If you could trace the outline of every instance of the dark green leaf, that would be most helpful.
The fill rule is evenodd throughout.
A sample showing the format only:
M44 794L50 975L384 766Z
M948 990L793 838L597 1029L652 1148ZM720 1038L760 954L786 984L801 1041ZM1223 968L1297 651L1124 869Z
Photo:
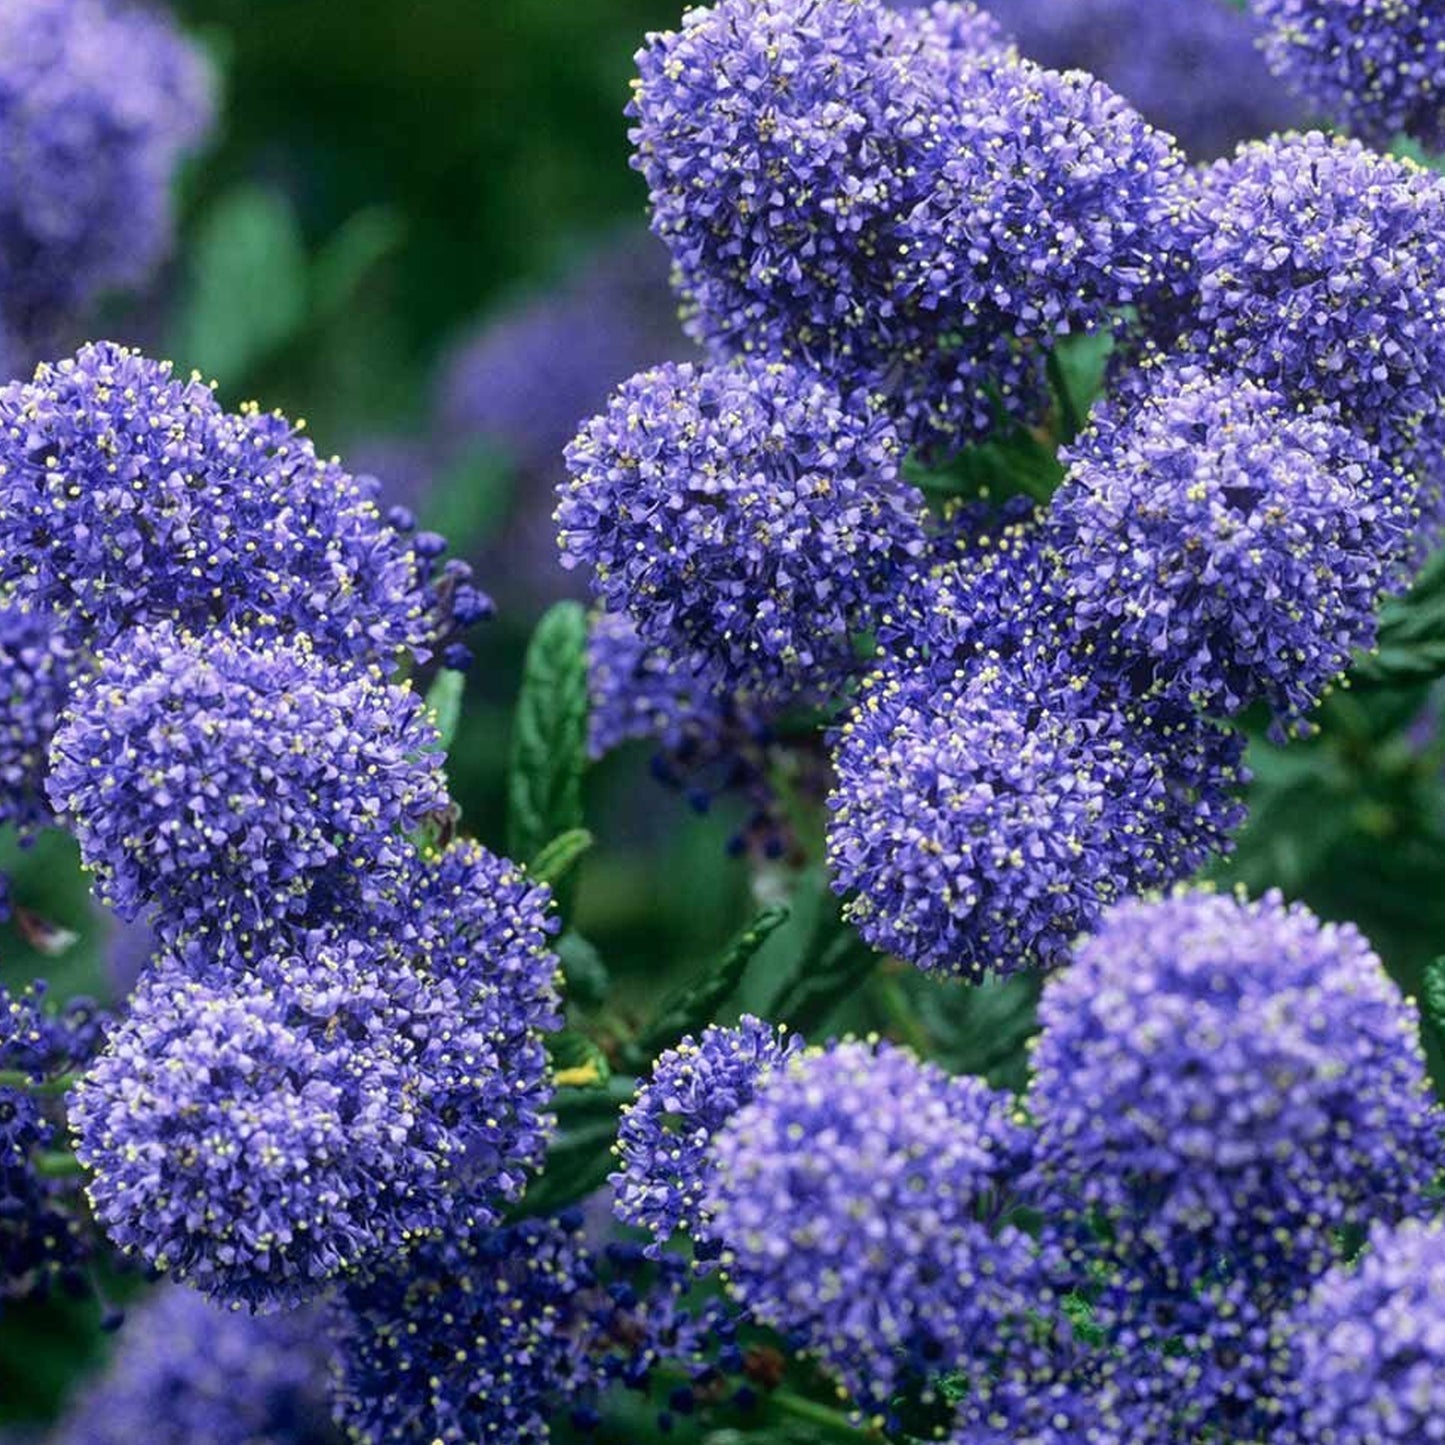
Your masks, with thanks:
M859 937L854 928L832 915L822 925L780 987L768 1015L806 1037L824 1024L833 1010L862 984L878 963L879 955Z
M1424 971L1422 991L1426 1013L1437 1028L1445 1032L1445 956L1436 959L1427 965Z
M591 1038L577 1030L563 1029L548 1038L548 1049L558 1084L565 1087L596 1088L604 1086L611 1075L611 1068L605 1055Z
M1387 604L1381 614L1376 650L1358 658L1350 676L1357 685L1398 688L1429 682L1445 675L1445 552L1431 559L1408 594Z
M1027 430L1016 426L991 441L964 449L940 469L925 468L911 458L904 469L910 480L927 493L949 499L974 500L985 498L998 502L1022 495L1044 504L1051 498L1064 474L1055 452Z
M515 1212L517 1217L553 1213L599 1189L613 1168L613 1149L621 1107L635 1095L636 1079L614 1076L602 1088L558 1088L553 1105L559 1124L557 1138L549 1153L543 1174L531 1185Z
M443 669L437 675L426 695L426 705L433 717L442 749L447 750L452 746L460 720L465 684L465 674L452 669Z
M374 206L355 213L337 229L316 258L312 270L312 322L324 321L343 312L354 300L359 290L376 267L397 250L403 240L405 228L397 214L386 207Z
M1114 337L1107 332L1064 338L1050 355L1048 366L1050 383L1055 395L1057 418L1056 432L1061 443L1071 441L1083 427L1094 403L1103 392L1109 360L1114 346Z
M595 1007L605 1002L610 990L610 977L605 963L595 946L576 930L568 930L559 940L556 950L562 965L567 999L584 1007Z
M586 660L587 628L584 610L574 602L556 604L539 622L527 651L521 693L515 714L508 793L509 853L516 859L534 858L557 835L580 828L583 820L581 782L586 760L587 694Z
M787 905L777 905L761 912L700 977L663 1004L657 1016L638 1041L634 1049L639 1065L676 1044L680 1039L712 1022L721 1004L735 992L748 965L765 942L791 916Z
M537 855L530 866L530 871L537 880L555 888L570 872L595 842L593 834L585 828L577 828L568 831L551 840Z

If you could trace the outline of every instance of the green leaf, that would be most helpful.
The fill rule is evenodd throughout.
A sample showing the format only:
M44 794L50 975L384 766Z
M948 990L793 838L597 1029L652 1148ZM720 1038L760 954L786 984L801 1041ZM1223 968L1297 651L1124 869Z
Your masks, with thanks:
M664 1003L655 1018L637 1042L633 1051L640 1066L687 1035L711 1023L722 1003L735 992L748 965L770 936L789 918L791 910L785 905L777 905L761 911L701 976Z
M556 947L564 975L567 999L584 1007L597 1007L606 1001L611 985L609 972L599 952L592 943L573 928L562 935Z
M533 858L557 835L580 828L583 820L581 782L586 760L587 696L586 656L587 626L584 611L576 602L566 602L555 605L538 623L527 651L521 692L514 721L508 795L509 807L508 830L510 856L521 859Z
M442 750L448 750L452 746L460 720L465 686L465 674L452 669L444 669L437 674L426 696L426 707L433 717Z
M307 304L307 260L297 220L288 201L278 193L247 183L226 193L206 216L193 245L189 284L181 307L173 350L182 363L230 385L238 384L261 361L293 337L305 319Z
M397 250L405 236L405 225L394 211L382 206L372 206L352 214L332 235L314 261L311 274L311 320L324 322L343 313L353 302L358 292L375 268Z
M1388 602L1382 611L1375 650L1358 658L1350 676L1357 685L1398 688L1431 682L1445 675L1445 553L1437 553L1426 566L1407 595Z
M946 499L1002 501L1015 496L1026 496L1039 503L1047 503L1063 478L1063 469L1054 452L1028 430L1015 425L988 442L966 448L938 469L924 467L911 457L905 465L905 475L924 492Z
M1424 971L1422 992L1426 1013L1437 1029L1445 1031L1445 957L1440 957L1428 964Z
M784 980L767 1014L806 1038L823 1024L836 1007L854 992L872 972L881 957L845 922L834 915L819 928L815 936Z
M547 1044L557 1084L562 1087L599 1088L605 1086L611 1075L611 1067L600 1047L587 1035L577 1030L565 1029L550 1036Z
M1093 404L1104 391L1108 362L1114 348L1114 337L1108 331L1064 338L1049 356L1048 373L1058 412L1056 431L1060 442L1071 442L1083 428Z
M595 843L594 835L586 828L575 828L568 831L551 840L537 855L530 865L530 871L537 880L555 888L570 872Z
M602 1088L558 1088L553 1105L558 1121L558 1134L547 1159L543 1174L535 1180L514 1212L517 1217L553 1213L597 1190L613 1169L613 1150L621 1108L636 1093L636 1079L613 1075Z

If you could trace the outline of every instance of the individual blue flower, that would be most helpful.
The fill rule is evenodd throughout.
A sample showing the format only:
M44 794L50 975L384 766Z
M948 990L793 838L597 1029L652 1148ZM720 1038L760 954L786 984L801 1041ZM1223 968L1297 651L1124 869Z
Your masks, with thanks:
M52 820L44 789L51 739L71 685L84 665L63 629L51 618L0 598L0 734L0 824L13 824L23 837Z
M861 397L844 398L818 377L787 364L746 361L713 368L669 364L632 378L567 449L571 481L561 490L557 518L564 566L588 565L594 592L607 610L630 617L643 641L701 659L715 688L772 699L830 691L853 667L853 640L869 627L874 608L923 547L922 497L898 475L903 448L891 424Z
M1051 1218L1075 1220L1096 1250L1101 1223L1126 1269L1183 1297L1221 1275L1285 1297L1330 1264L1339 1247L1337 1232L1416 1211L1445 1154L1445 1121L1431 1101L1414 1006L1404 1000L1364 938L1352 926L1327 924L1272 893L1254 904L1202 892L1127 904L1111 912L1043 992L1028 1112L1038 1123L1040 1176L1052 1193Z
M371 896L405 853L404 832L447 803L437 736L417 693L385 683L374 669L335 666L318 656L305 639L272 643L229 630L196 637L163 624L127 635L78 689L54 741L49 790L52 803L75 833L101 902L128 920L154 906L170 928L196 925L221 916L247 928L314 911L339 895Z
M983 663L949 677L930 671L885 670L870 681L839 739L834 757L838 784L829 802L828 857L835 890L847 896L844 913L869 943L929 971L975 979L1062 962L1075 935L1093 925L1104 908L1124 895L1179 880L1227 845L1229 831L1243 819L1234 792L1242 774L1240 741L1169 703L1126 703L1066 667L1026 658Z
M885 1405L905 1372L931 1373L966 1358L971 1342L984 1339L991 1350L1027 1310L1044 1302L1032 1241L1004 1220L1013 1180L1027 1159L1028 1136L1010 1116L1013 1101L976 1078L953 1078L892 1045L849 1042L793 1055L770 1070L753 1100L736 1111L712 1141L714 1161L703 1190L703 1232L719 1245L727 1290L759 1321L798 1339L840 1377L857 1403L866 1407Z
M1377 1226L1357 1263L1337 1266L1320 1280L1309 1300L1289 1318L1286 1329L1296 1374L1284 1396L1284 1424L1277 1436L1285 1445L1392 1445L1436 1439L1445 1410L1445 1224L1437 1219L1428 1222L1408 1221L1393 1230Z
M697 1038L690 1036L657 1058L650 1077L624 1111L615 1149L622 1167L612 1176L616 1213L623 1222L642 1228L653 1236L649 1252L656 1256L671 1238L684 1230L700 1244L700 1210L713 1166L711 1147L715 1135L740 1108L749 1103L768 1074L800 1047L800 1041L760 1019L746 1014L735 1027L711 1026ZM700 1250L700 1258L709 1259L715 1251Z
M0 16L0 315L27 355L49 343L101 293L143 283L170 248L172 224L170 192L180 160L196 149L211 121L210 77L201 55L157 8L124 0L9 0Z
M1122 94L1153 124L1175 136L1191 157L1207 161L1231 150L1239 142L1287 129L1302 119L1301 107L1280 91L1255 48L1263 26L1229 4L1181 0L990 0L988 9L1031 59L1059 70L1084 70Z
M445 542L431 534L409 535L377 510L375 479L353 479L333 460L324 460L286 418L250 407L237 414L223 413L207 385L175 378L169 365L102 342L0 390L0 585L37 611L54 610L92 647L104 649L129 627L168 619L196 631L224 620L277 634L307 633L324 654L392 664L405 648L423 655L446 637L454 595L473 600L461 563L436 571Z
M1282 722L1298 726L1326 687L1347 668L1354 650L1373 646L1376 610L1382 593L1401 584L1413 521L1414 484L1382 461L1374 447L1320 408L1295 407L1253 381L1168 366L1122 402L1097 408L1087 429L1066 456L1070 470L1050 509L1049 540L1057 549L1077 626L1094 633L1108 666L1140 688L1156 686L1188 696L1208 713L1231 716L1262 698Z
M101 1375L83 1385L49 1438L51 1445L131 1445L140 1439L156 1445L339 1445L340 1434L331 1421L328 1394L328 1348L320 1317L308 1311L260 1317L218 1307L192 1291L167 1285L128 1314L117 1348Z
M1333 0L1250 0L1251 10L1267 26L1259 42L1270 69L1305 102L1367 143L1382 149L1403 132L1435 151L1445 147L1445 7L1437 0L1355 0L1344 6Z
M974 64L1003 54L997 30L968 5L936 18L897 15L873 0L724 0L688 11L678 31L654 35L640 53L632 106L635 163L649 185L653 228L672 253L692 335L723 355L758 354L800 361L838 378L841 389L883 394L910 441L977 434L993 424L986 362L996 351L988 337L983 358L925 309L893 305L893 272L900 255L898 228L919 200L920 160L949 119Z
M1202 173L1189 210L1197 293L1183 327L1183 344L1207 359L1216 373L1253 379L1296 403L1335 405L1343 422L1379 444L1392 461L1408 450L1445 397L1445 183L1418 164L1375 154L1357 142L1310 133L1251 144Z

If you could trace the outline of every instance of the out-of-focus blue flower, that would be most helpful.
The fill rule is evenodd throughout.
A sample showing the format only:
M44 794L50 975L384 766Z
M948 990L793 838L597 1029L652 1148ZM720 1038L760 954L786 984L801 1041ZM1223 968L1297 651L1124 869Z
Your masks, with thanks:
M31 358L100 293L142 283L169 249L172 225L170 191L179 160L197 147L211 121L210 79L200 54L180 36L169 19L151 6L119 0L9 0L0 10L0 327L11 331L18 352Z
M820 378L788 364L745 361L712 368L668 364L630 379L567 449L571 481L561 490L557 518L564 565L591 567L593 590L608 611L629 616L645 642L703 661L708 687L769 699L829 693L853 668L853 645L899 573L923 552L922 497L898 475L903 447L890 423L861 396L843 397Z
M1260 42L1269 67L1306 103L1368 143L1383 148L1403 132L1435 150L1445 147L1445 7L1437 0L1301 0L1250 0L1252 11L1267 27Z
M316 655L305 639L272 643L226 630L196 638L163 624L127 635L78 688L54 743L49 797L77 837L101 903L129 919L154 906L157 925L174 929L225 919L252 930L287 917L315 916L339 896L373 897L405 855L404 831L447 803L436 734L415 691L385 683L374 669L336 667Z

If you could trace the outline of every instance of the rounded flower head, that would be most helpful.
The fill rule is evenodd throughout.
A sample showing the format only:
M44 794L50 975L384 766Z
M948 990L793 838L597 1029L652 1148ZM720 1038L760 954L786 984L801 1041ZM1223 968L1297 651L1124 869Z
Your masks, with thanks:
M436 735L415 692L385 684L373 670L336 667L318 658L304 639L271 644L228 631L196 638L163 624L127 635L78 689L54 742L49 796L75 832L101 902L127 919L155 904L170 928L197 924L221 915L251 929L286 915L303 915L349 889L368 897L400 855L403 831L447 802Z
M13 824L23 836L51 821L43 789L51 740L68 692L81 663L63 630L49 617L0 599L0 729L0 824Z
M1288 1331L1294 1355L1295 1378L1286 1400L1286 1426L1279 1434L1286 1445L1403 1445L1436 1440L1445 1414L1445 1224L1438 1220L1427 1223L1408 1221L1393 1231L1377 1227L1356 1266L1338 1266L1321 1279L1310 1299L1289 1320Z
M714 1140L715 1165L704 1191L705 1232L720 1245L728 1289L760 1321L799 1338L837 1372L859 1402L883 1403L909 1365L930 1371L980 1330L993 1343L1007 1320L1038 1300L1031 1243L1000 1220L1008 1183L1026 1157L1027 1135L1009 1119L1010 1099L973 1078L953 1078L893 1046L846 1043L794 1055L772 1070L755 1098L734 1114Z
M1251 9L1267 26L1261 44L1270 69L1314 109L1336 121L1365 142L1384 150L1401 132L1414 137L1432 151L1445 147L1445 6L1438 0L1355 0L1344 6L1336 0L1250 0Z
M687 12L680 30L654 35L640 53L633 101L635 164L649 184L653 229L671 250L693 335L723 354L755 353L801 361L858 388L886 395L898 422L923 437L987 430L993 421L977 356L923 307L892 305L893 269L900 254L899 228L919 198L919 163L954 111L953 98L976 62L1003 54L998 31L969 5L901 16L872 0L722 0Z
M44 344L100 292L141 283L170 247L172 176L182 155L195 148L210 120L209 78L202 58L154 7L120 0L9 0L0 10L0 266L0 307L6 324L31 347Z
M1280 719L1297 723L1346 666L1354 649L1372 646L1381 591L1401 578L1415 487L1381 461L1375 449L1322 410L1296 409L1254 382L1170 367L1124 404L1100 407L1069 457L1070 471L1051 508L1050 540L1057 548L1078 624L1097 632L1113 670L1134 675L1136 686L1176 692L1215 714L1233 715L1262 697Z
M1379 443L1392 457L1408 445L1445 396L1445 182L1409 161L1382 157L1353 142L1312 133L1251 144L1202 173L1189 217L1194 239L1197 294L1186 339L1219 373L1252 378L1296 402L1335 404L1344 423Z
M1178 1289L1223 1272L1267 1287L1289 1289L1327 1265L1336 1247L1333 1231L1411 1211L1445 1155L1445 1123L1431 1105L1415 1014L1353 926L1324 924L1273 894L1254 904L1207 894L1182 894L1164 901L1121 905L1078 950L1072 966L1045 984L1029 1109L1038 1122L1040 1169L1062 1218L1102 1214L1129 1269Z
M572 479L562 490L557 514L564 565L590 565L594 592L609 611L630 616L644 642L698 654L721 689L773 697L824 691L852 666L852 638L870 625L872 611L896 573L923 550L922 498L898 476L902 447L892 426L859 397L844 399L819 378L790 365L747 361L713 369L670 364L635 377L621 388L606 412L587 423L566 454Z
M870 943L928 970L975 979L1063 961L1071 941L1120 896L1180 879L1226 845L1228 832L1242 817L1231 791L1240 777L1241 745L1184 710L1141 702L1125 708L1080 678L1019 659L960 672L954 677L885 671L871 681L838 743L827 849L836 892L850 895L844 912Z
M51 608L68 617L90 646L106 648L123 629L165 619L199 631L224 620L281 636L303 631L328 655L389 662L405 647L424 653L443 631L452 596L467 585L457 566L433 580L433 564L444 544L428 533L409 539L377 511L375 479L357 479L323 459L284 417L248 409L237 415L222 412L209 388L198 380L178 381L168 365L104 342L86 346L72 359L39 368L34 381L0 388L0 582L37 609Z
M745 1015L736 1027L711 1026L697 1039L689 1037L657 1058L650 1078L623 1114L616 1151L623 1167L611 1177L617 1215L623 1222L648 1230L654 1237L648 1253L656 1256L671 1237L684 1229L699 1246L700 1207L713 1166L711 1147L716 1132L753 1097L768 1074L799 1047L801 1041L754 1017ZM701 1247L698 1258L709 1259L715 1252Z
M140 1440L159 1445L334 1445L340 1436L331 1422L327 1396L327 1357L319 1319L308 1313L257 1317L218 1307L188 1289L165 1287L128 1316L117 1350L103 1375L83 1388L50 1438L54 1445L130 1445Z

